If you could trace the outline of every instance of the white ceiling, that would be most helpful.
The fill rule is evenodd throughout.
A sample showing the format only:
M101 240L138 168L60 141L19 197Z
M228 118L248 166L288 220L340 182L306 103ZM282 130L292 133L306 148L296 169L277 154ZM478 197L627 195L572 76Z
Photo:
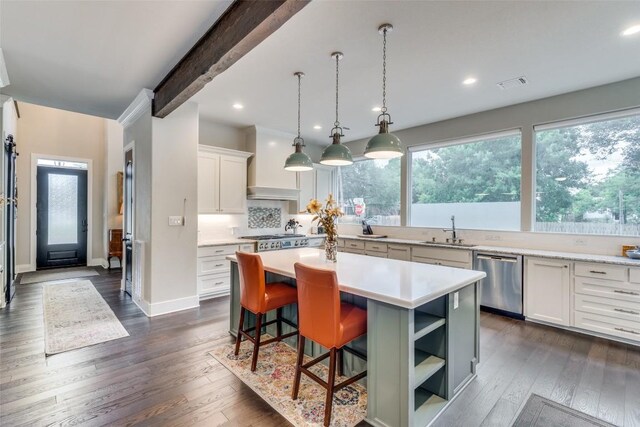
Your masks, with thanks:
M27 102L110 118L117 118L131 102L142 88L154 88L196 41L224 11L231 1L88 1L13 1L1 0L0 5L0 39L11 84L2 89L2 93Z
M236 126L258 125L289 132L296 130L296 80L291 73L300 70L307 74L303 81L303 135L308 142L328 143L334 112L334 64L328 55L336 49L346 53L341 65L341 122L352 129L346 132L346 142L375 134L373 106L381 103L381 36L376 32L379 24L390 21L395 27L388 40L388 108L395 122L391 129L399 129L640 76L640 34L626 38L619 37L622 29L640 22L640 1L440 1L340 1L314 0L269 38L194 96L205 118ZM231 1L0 1L0 45L3 49L11 83L1 91L19 100L116 119L142 88L153 88L227 7ZM525 74L530 85L502 92L495 83ZM470 75L479 79L473 87L462 86L461 81ZM242 111L231 108L236 101L246 106ZM321 131L312 130L315 123L324 126Z
M341 62L341 122L352 129L346 132L346 141L374 135L376 114L370 109L381 102L381 37L376 28L384 22L391 22L396 29L388 36L388 106L395 124L392 129L399 129L640 76L640 34L627 38L620 37L620 31L640 21L640 1L468 1L415 1L343 2L314 0L278 31L194 96L202 115L212 120L239 126L258 125L289 132L296 131L296 80L292 74L299 70L306 73L303 83L303 137L309 142L330 143L328 136L334 117L334 64L330 58L331 51L340 50L346 55ZM503 91L496 86L496 82L524 75L530 80L529 86ZM460 83L469 75L479 79L474 86L464 86ZM244 110L234 110L231 105L237 102L244 104ZM317 123L324 127L320 132L312 129Z

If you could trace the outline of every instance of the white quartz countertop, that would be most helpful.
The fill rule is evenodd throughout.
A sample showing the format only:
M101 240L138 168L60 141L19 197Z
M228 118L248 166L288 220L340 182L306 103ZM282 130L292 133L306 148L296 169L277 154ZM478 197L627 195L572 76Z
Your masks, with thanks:
M384 243L447 248L452 248L462 250L471 250L481 252L502 253L506 254L530 256L588 262L595 262L640 267L640 261L626 257L610 255L604 255L580 253L555 251L497 246L479 245L471 245L465 246L449 244L433 243L415 240L395 238L369 238L352 235L340 235L339 238L354 240L372 241Z
M324 268L336 271L341 291L371 299L410 309L414 308L482 279L486 276L485 272L380 258L374 258L364 255L345 253L338 253L338 259L336 263L326 261L324 251L314 248L303 248L260 253L265 270L288 277L295 278L294 264L297 262L318 268ZM228 255L227 260L236 261L235 255Z

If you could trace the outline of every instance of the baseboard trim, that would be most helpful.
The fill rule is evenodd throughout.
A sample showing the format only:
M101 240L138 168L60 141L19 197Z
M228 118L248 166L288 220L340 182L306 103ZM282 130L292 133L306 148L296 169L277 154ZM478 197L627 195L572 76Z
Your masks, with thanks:
M104 268L108 268L108 264L105 258L95 258L88 261L87 266L100 266Z
M193 296L166 301L155 303L148 303L143 300L138 305L148 317L153 317L180 311L199 307L199 297L195 295Z
M135 299L137 298L132 298L133 301L147 317L151 317L152 316L148 313L150 312L149 303L146 301L142 299L138 300Z
M17 274L22 273L31 272L36 270L35 266L33 266L30 264L23 264L19 265L16 265L16 272Z

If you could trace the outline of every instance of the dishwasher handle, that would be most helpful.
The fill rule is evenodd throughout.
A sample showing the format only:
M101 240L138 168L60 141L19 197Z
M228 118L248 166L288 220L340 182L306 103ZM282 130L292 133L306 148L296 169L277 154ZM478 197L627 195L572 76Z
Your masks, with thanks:
M515 258L498 256L482 255L477 255L476 258L479 259L496 261L512 263L517 263L519 259Z

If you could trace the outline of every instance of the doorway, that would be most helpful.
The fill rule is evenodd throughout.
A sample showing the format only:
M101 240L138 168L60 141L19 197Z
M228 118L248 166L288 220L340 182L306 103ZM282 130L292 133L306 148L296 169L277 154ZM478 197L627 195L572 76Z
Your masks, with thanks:
M86 163L76 162L56 161L39 159L37 167L36 236L36 268L41 269L87 265L88 202L88 176Z
M133 246L134 222L133 218L134 214L134 156L133 147L126 149L124 160L125 164L124 171L124 193L123 197L124 211L124 228L123 233L124 255L123 259L124 263L123 273L124 277L124 291L130 296L132 296L132 286L133 282L132 278L133 266Z

